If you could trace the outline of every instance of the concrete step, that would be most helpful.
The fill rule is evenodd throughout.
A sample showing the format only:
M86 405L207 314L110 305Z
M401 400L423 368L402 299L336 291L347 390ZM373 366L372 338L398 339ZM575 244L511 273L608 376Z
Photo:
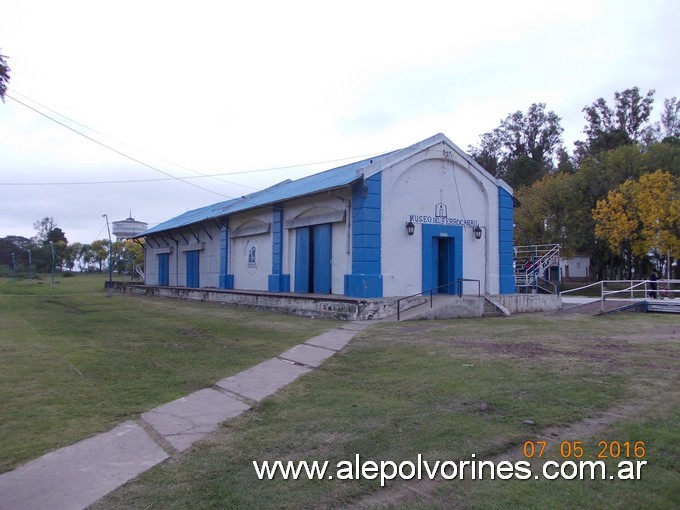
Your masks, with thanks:
M511 315L510 311L496 300L486 295L484 302L484 317L498 317L502 316L507 317Z

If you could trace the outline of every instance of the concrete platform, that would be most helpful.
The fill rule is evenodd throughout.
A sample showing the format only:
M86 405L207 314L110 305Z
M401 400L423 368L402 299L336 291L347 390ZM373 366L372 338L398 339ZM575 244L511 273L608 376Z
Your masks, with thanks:
M213 389L206 388L151 410L142 414L142 419L175 448L180 451L186 450L195 442L216 429L220 423L237 416L250 408L250 406L239 400Z
M308 317L348 321L378 320L394 315L396 311L396 300L392 298L357 298L334 294L319 294L216 289L210 288L162 287L126 282L113 282L114 290L130 294L200 301L207 301L242 307L286 313L290 313Z
M0 475L0 510L61 510L85 508L116 488L166 459L168 455L138 424L125 422L106 432L72 445L47 454L12 471Z
M271 395L284 386L292 382L300 376L312 370L280 359L273 358L237 374L215 383L217 387L258 402Z

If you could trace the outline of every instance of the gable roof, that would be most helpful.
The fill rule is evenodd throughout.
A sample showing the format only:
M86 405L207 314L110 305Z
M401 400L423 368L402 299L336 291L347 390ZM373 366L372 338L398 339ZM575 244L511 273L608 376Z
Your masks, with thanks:
M445 142L472 165L495 182L499 182L441 133L408 147L338 167L292 181L287 180L257 192L189 211L159 224L135 236L139 238L152 234L175 229L243 211L273 204L347 186L360 179L372 175L393 164L441 142Z

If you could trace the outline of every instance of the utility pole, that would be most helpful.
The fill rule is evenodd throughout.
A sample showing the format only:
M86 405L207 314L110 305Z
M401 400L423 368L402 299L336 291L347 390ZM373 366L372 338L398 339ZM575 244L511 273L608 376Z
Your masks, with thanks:
M50 240L51 250L52 261L51 274L51 284L52 288L54 287L55 269L55 261L54 242Z
M106 222L109 241L110 244L109 249L109 270L108 291L108 297L112 297L112 250L113 248L111 239L111 235L107 213L101 215L106 218Z

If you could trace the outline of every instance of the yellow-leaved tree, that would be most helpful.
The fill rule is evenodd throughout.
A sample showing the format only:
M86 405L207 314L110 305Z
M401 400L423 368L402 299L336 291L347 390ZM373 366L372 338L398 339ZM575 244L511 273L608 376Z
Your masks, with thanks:
M595 236L607 242L613 251L628 259L630 269L632 256L641 257L653 251L661 259L671 257L680 252L680 206L678 199L680 188L680 179L665 171L659 170L653 173L643 175L637 180L628 180L615 189L610 191L605 199L598 201L596 207L592 212L595 223Z
M674 177L668 172L659 170L653 173L641 176L638 182L634 200L634 208L641 224L641 238L643 242L641 248L655 251L664 255L669 253L677 255L680 251L680 205L677 200L680 190L680 178Z

